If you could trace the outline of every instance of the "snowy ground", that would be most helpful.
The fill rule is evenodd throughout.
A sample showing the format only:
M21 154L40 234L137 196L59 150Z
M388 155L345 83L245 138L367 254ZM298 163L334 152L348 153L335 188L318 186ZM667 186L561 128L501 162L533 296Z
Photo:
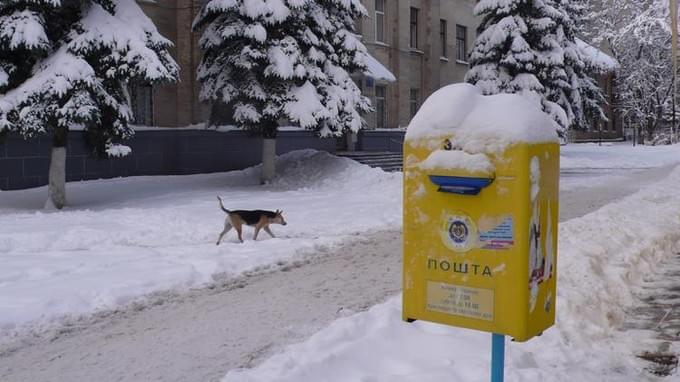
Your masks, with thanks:
M134 178L68 184L72 206L64 212L36 212L43 203L44 189L0 193L0 263L0 327L4 335L11 335L24 324L46 325L62 314L79 314L119 306L150 292L171 289L182 291L188 287L233 278L239 274L259 269L275 269L296 260L314 258L361 234L399 228L401 215L400 202L401 180L399 174L389 174L324 154L307 152L285 156L280 163L281 175L272 186L259 187L255 170L199 176ZM623 186L628 174L645 168L664 166L679 162L673 157L680 154L679 147L636 148L620 145L599 148L591 145L570 145L563 148L562 166L572 179L561 183L566 196L588 187L606 186L595 181L607 177L610 185L619 182ZM224 197L227 204L242 208L283 208L289 225L273 228L279 239L262 236L258 243L237 244L232 232L224 246L214 247L214 241L223 221L215 199L216 193ZM314 286L315 293L332 293L333 286ZM90 342L91 338L74 341L71 352ZM615 198L616 192L608 192L597 206ZM146 331L153 322L145 321L138 325L140 332ZM196 313L187 309L186 320L195 320ZM356 266L356 260L350 258L343 266ZM100 345L113 343L102 338ZM164 359L167 365L173 365L172 359ZM176 344L187 343L177 337ZM122 325L114 335L128 326ZM619 167L626 170L604 170ZM314 273L302 273L311 278Z
M593 187L606 184L625 179L625 175L632 171L636 171L667 166L680 162L678 146L644 146L638 145L633 147L628 143L604 143L602 147L595 143L587 144L573 144L562 146L561 159L561 172L560 187L561 191L568 191L584 187Z
M355 233L394 228L400 225L400 174L390 174L323 153L307 151L287 155L279 161L280 176L271 186L258 186L258 174L256 170L218 174L175 177L146 177L73 183L66 186L71 206L62 212L44 212L39 209L45 192L44 188L0 193L0 338L12 333L16 326L29 322L47 323L51 319L62 315L86 313L129 303L132 299L154 291L193 286L211 282L215 274L232 276L302 258L314 253L320 248L339 244ZM233 229L218 247L214 244L223 225L224 215L218 207L216 195L221 195L229 209L283 209L288 226L272 226L276 240L263 233L256 242L251 241L252 229L245 228L245 244L238 243Z
M286 155L279 162L280 175L272 185L263 188L257 184L257 169L221 174L169 177L143 177L72 183L67 185L70 207L60 212L41 211L45 188L0 193L0 264L0 340L25 323L45 324L60 316L86 313L122 305L150 292L195 286L211 282L215 274L223 273L232 276L312 255L319 247L336 245L356 233L399 228L401 216L401 177L324 154L308 151ZM625 172L661 166L680 161L678 145L653 147L622 145L599 146L588 144L563 146L561 162L564 174L561 186L563 191L606 184L623 179ZM271 240L264 232L256 243L249 240L238 245L233 230L222 245L214 246L216 236L222 228L223 214L217 207L215 195L221 195L229 208L283 209L289 226L272 228L279 237Z
M654 350L657 344L648 331L620 331L626 320L625 309L635 303L634 290L644 277L656 273L659 263L680 251L680 167L664 180L620 201L587 215L561 224L559 245L558 320L556 327L526 344L508 343L506 376L508 381L638 381L655 379L643 371L645 363L633 356L645 350ZM256 368L233 370L224 378L223 382L298 381L362 381L379 382L410 381L427 382L460 381L488 381L489 374L490 334L420 322L410 324L402 322L400 295L396 297L365 312L338 320L306 341L288 348ZM628 158L627 166L664 165L666 161L653 162ZM677 353L680 349L679 343L672 343L669 351ZM606 165L602 161L590 160L589 165Z

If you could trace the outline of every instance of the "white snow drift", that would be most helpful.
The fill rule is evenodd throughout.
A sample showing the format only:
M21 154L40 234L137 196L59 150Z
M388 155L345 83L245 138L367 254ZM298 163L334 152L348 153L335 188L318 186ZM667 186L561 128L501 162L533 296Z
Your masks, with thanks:
M638 381L647 379L634 354L648 349L644 333L619 332L624 319L624 309L633 303L633 289L643 276L653 276L656 267L662 259L673 255L680 241L680 167L664 181L583 217L561 224L559 233L557 325L526 344L508 343L506 380L530 382L535 381ZM299 382L303 381L326 382L343 381L397 382L401 381L436 382L452 381L471 382L489 381L490 334L421 322L409 324L401 321L401 297L395 297L385 303L374 307L367 312L338 320L303 343L291 346L286 351L271 358L255 369L231 371L222 382Z
M219 174L173 177L142 177L67 184L72 206L62 212L37 211L44 200L44 188L0 193L0 330L0 339L19 325L38 320L44 323L61 315L88 313L99 309L116 307L135 298L154 291L195 286L212 281L212 275L222 272L233 275L312 255L319 246L330 246L348 239L351 234L399 227L401 218L401 175L388 173L324 153L305 151L279 157L280 176L268 187L259 186L258 169ZM245 229L245 244L239 244L232 230L218 247L215 243L223 224L224 214L219 208L215 195L220 195L229 209L283 209L288 226L272 226L276 239L263 234L253 243L251 230Z
M48 324L63 315L86 314L102 309L114 308L155 291L178 290L211 282L217 272L235 276L254 269L271 267L315 254L319 246L330 246L346 240L357 233L401 227L401 174L390 174L323 153L305 151L288 154L278 159L279 176L270 187L259 186L258 168L219 174L128 178L68 183L71 207L59 212L43 212L45 188L0 192L0 339L29 324ZM579 164L608 168L625 165L625 169L668 165L680 161L680 146L644 148L621 146L568 145L562 148L562 164L573 165L566 170L579 170ZM219 210L216 195L221 195L229 208L283 209L288 225L271 227L278 238L270 239L265 233L256 243L250 240L252 233L246 228L246 242L240 245L231 231L219 247L214 244L222 227L224 214ZM578 186L590 187L595 182L589 181Z

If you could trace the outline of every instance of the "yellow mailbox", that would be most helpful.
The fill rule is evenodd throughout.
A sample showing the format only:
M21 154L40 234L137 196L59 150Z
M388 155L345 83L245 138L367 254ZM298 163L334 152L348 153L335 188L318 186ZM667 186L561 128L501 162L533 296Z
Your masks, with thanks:
M403 319L408 320L424 320L511 336L520 341L526 341L553 325L555 318L558 210L559 150L554 122L542 112L538 101L519 95L482 96L472 85L458 84L440 89L426 101L408 128L404 146L404 200Z

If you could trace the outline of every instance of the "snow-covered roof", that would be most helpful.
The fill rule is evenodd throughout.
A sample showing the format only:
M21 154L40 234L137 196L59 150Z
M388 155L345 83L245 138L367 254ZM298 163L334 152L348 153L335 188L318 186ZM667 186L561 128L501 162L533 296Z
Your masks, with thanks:
M367 76L371 77L377 81L395 82L396 78L391 71L382 64L374 57L368 53L366 53L365 62L367 66L367 70L363 73Z
M619 64L615 59L598 49L578 38L576 38L576 43L580 53L582 52L583 58L587 65L594 68L599 71L608 72L616 70L619 66Z

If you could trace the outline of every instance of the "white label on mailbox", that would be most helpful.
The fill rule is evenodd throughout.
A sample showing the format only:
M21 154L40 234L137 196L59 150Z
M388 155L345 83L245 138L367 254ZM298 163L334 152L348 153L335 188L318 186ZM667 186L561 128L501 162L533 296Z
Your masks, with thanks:
M494 219L490 218L485 219L486 225L492 225L486 229L480 220L479 227L479 245L481 249L500 250L507 250L512 248L514 244L514 226L512 216L502 216L504 217Z
M427 298L426 302L428 310L448 314L489 321L493 321L494 315L494 291L486 289L476 288L439 282L427 281Z

